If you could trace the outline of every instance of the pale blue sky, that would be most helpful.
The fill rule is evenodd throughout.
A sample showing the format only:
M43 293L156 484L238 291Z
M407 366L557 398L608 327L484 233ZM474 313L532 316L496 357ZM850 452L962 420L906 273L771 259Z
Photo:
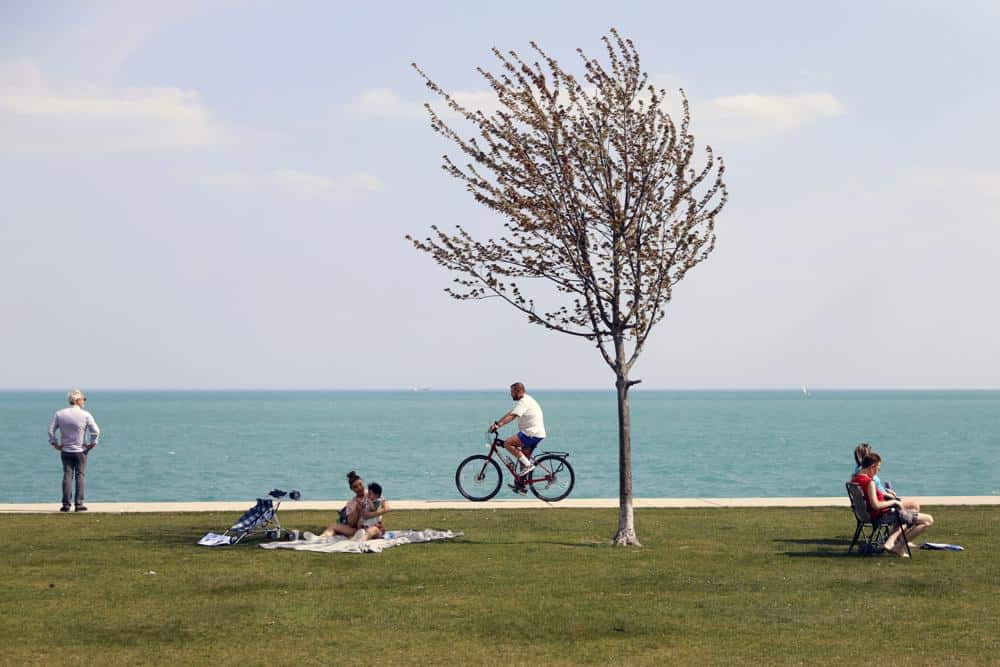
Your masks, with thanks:
M574 70L577 46L596 56L611 25L634 40L654 82L688 91L696 136L726 158L731 201L718 222L718 250L679 285L671 309L633 373L648 387L998 387L1000 360L996 351L1000 192L1000 88L996 84L1000 11L987 2L800 3L534 2L491 3L201 2L7 2L0 5L0 235L1 388L272 388L503 387L516 378L535 388L611 387L612 376L591 346L535 327L498 302L454 302L441 293L451 278L404 240L436 223L498 230L500 222L439 170L441 154L454 151L430 130L420 105L431 98L409 65L413 60L445 87L482 103L486 89L474 67L492 65L491 46L528 52L531 39Z

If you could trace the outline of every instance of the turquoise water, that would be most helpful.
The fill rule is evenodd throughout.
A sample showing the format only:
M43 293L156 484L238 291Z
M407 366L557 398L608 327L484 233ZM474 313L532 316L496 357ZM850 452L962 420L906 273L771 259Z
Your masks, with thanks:
M453 473L461 458L486 449L482 432L511 406L504 391L239 392L235 391L91 392L88 405L103 431L100 447L92 454L88 468L88 501L249 500L275 487L301 489L304 499L337 499L349 497L344 474L354 468L368 481L381 481L389 498L458 499ZM1000 391L817 391L807 398L795 391L655 391L635 389L632 397L634 492L639 497L763 497L840 495L852 467L852 450L859 441L869 441L884 456L883 473L903 495L1000 495ZM543 407L549 436L540 448L567 451L578 475L572 497L589 498L617 496L617 430L615 396L611 391L532 391ZM0 392L0 427L5 439L0 451L0 502L58 502L61 474L58 453L47 445L46 430L53 412L65 404L61 392ZM514 497L505 488L498 497Z

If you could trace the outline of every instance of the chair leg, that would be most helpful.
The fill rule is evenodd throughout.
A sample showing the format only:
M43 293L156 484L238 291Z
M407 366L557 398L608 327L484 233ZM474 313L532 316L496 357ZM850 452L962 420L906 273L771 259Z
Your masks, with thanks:
M912 557L912 554L910 550L908 537L906 534L905 525L901 523L899 524L900 531L900 538L903 542L904 547L906 550L908 556Z
M884 549L884 543L887 536L887 527L883 524L873 525L872 531L869 538L868 553L881 553Z
M862 532L863 548L863 553L866 555L873 553L875 549L876 530L873 526L871 530L866 536L864 532Z
M850 554L855 546L858 545L860 553L861 547L858 543L858 538L862 531L863 527L863 523L857 522L856 530L853 537L847 553Z

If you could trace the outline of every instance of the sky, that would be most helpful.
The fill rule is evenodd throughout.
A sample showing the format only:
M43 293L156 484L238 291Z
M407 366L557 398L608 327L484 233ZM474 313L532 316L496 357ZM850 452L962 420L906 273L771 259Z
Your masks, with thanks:
M499 388L519 379L531 388L612 388L613 375L591 344L535 326L498 300L456 302L443 294L452 277L404 239L458 223L499 235L502 223L441 170L441 156L457 152L431 129L422 105L433 98L409 64L414 62L459 99L489 107L489 90L475 68L496 69L491 47L528 53L534 40L571 71L581 73L576 48L597 57L612 26L634 41L652 82L673 91L683 88L692 104L692 133L726 160L730 201L717 220L717 250L685 277L633 370L641 388L1000 388L1000 311L995 304L1000 262L1000 92L994 67L1000 60L1000 5L988 2L536 2L17 2L0 2L0 322L0 389L255 388L292 389Z

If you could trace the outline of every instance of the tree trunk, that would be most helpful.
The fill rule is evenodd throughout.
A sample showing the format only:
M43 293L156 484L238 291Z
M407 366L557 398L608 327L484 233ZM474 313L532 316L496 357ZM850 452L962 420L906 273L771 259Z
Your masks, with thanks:
M637 538L634 525L632 486L630 411L628 392L631 385L626 373L619 370L616 374L617 401L618 405L619 449L619 520L618 529L613 542L615 546L642 546Z

